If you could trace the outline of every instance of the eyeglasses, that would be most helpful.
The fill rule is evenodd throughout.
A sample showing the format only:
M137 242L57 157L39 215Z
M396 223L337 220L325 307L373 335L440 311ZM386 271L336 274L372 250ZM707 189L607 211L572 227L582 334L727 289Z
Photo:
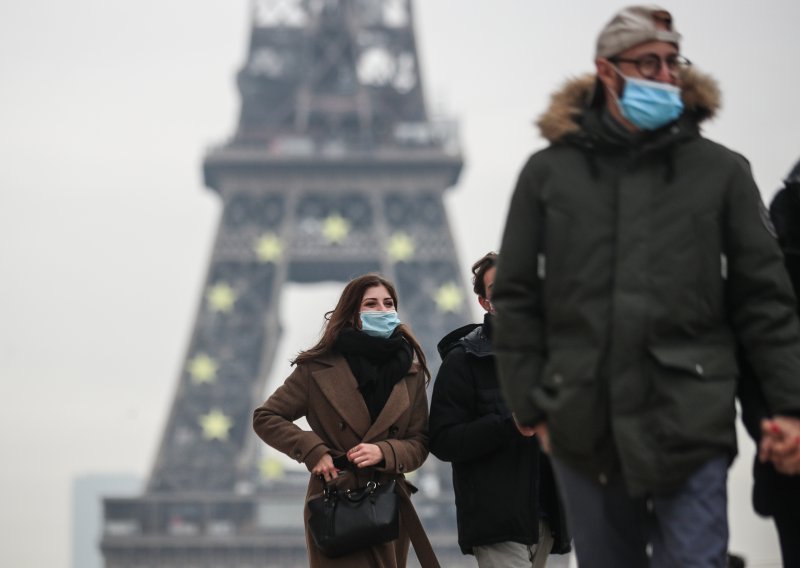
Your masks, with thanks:
M671 55L663 59L659 56L655 54L647 54L635 59L630 59L614 57L608 59L613 63L623 62L635 64L638 71L644 78L651 80L656 78L661 70L664 63L671 75L675 76L680 72L690 67L691 63L688 59L680 55Z

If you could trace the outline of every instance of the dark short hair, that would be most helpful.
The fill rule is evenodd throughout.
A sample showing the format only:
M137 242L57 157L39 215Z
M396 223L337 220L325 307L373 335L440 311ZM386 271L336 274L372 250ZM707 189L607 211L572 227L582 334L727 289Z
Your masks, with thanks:
M498 255L495 251L490 251L477 261L473 265L471 270L473 274L472 280L474 293L481 297L486 298L486 291L484 277L487 271L491 268L496 266Z

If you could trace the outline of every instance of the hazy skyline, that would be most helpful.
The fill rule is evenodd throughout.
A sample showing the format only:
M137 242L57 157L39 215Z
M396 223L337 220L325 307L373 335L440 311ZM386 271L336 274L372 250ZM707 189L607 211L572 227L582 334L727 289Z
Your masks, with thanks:
M200 168L206 147L222 142L234 132L240 102L233 77L243 63L249 38L248 0L110 2L106 0L24 3L0 0L0 125L0 266L4 267L0 290L0 436L6 459L0 474L4 503L0 524L4 540L0 560L3 566L67 568L70 556L70 490L73 477L88 473L123 472L148 475L188 345L220 213L218 197L203 186ZM598 30L624 2L512 0L467 3L454 0L415 1L415 24L429 111L459 120L466 168L445 199L465 278L471 261L498 247L509 196L525 158L545 144L532 125L555 89L570 76L592 71L593 44ZM719 80L724 99L720 116L705 127L706 135L747 156L767 203L800 154L800 115L797 111L800 3L795 0L735 1L666 1L684 38L681 51L699 68ZM772 524L755 518L750 506L751 440L740 436L740 455L732 471L730 485L731 549L747 554L753 567L779 558ZM278 354L298 351L302 325L316 333L331 287L317 295L295 286L281 307L288 334ZM314 307L310 321L296 319L306 307Z

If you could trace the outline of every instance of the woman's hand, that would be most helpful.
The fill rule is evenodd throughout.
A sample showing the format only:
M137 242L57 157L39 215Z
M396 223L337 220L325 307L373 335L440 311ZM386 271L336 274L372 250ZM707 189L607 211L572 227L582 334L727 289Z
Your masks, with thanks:
M338 471L334 465L333 460L330 454L325 454L314 467L311 471L315 475L322 476L326 482L330 481L338 477Z
M347 451L347 456L348 460L358 467L361 468L377 465L384 460L384 456L380 447L374 444L362 443Z

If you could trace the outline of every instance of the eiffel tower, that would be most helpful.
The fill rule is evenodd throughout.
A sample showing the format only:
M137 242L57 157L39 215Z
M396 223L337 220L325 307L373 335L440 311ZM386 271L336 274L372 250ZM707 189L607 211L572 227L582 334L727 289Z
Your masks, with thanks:
M223 212L197 317L161 444L144 493L134 498L105 498L101 547L107 568L128 568L305 566L307 562L301 515L308 471L284 471L258 456L263 445L251 430L252 410L265 399L265 384L281 334L278 302L285 283L345 282L365 272L378 271L397 284L401 316L417 334L435 374L439 362L435 344L443 335L471 319L442 193L456 183L463 164L453 127L428 119L415 40L411 0L255 0L252 5L252 27L247 59L236 77L242 101L238 126L231 140L209 151L204 160L205 184L220 195ZM422 489L413 500L443 565L456 566L465 561L457 547L450 468L431 457L413 480Z

